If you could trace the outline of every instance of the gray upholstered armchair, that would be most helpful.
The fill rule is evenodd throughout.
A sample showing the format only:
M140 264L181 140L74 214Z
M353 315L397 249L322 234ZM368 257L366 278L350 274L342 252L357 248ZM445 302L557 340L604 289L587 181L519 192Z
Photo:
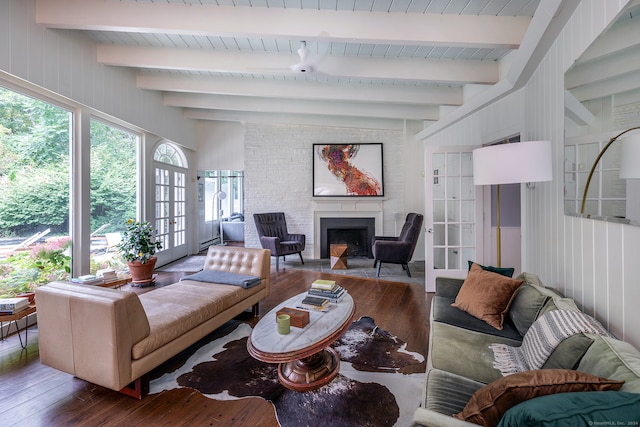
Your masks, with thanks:
M303 265L304 263L302 252L305 248L306 236L303 234L292 234L287 231L287 226L284 212L277 212L275 213L258 213L254 214L255 223L262 247L271 251L271 255L276 257L276 269L278 272L279 266L279 257L291 254L298 254Z
M408 264L412 257L420 234L423 221L423 215L414 213L407 214L405 223L398 237L374 236L372 240L372 250L374 258L374 268L376 268L376 277L379 277L382 262L400 264L410 278L411 276Z

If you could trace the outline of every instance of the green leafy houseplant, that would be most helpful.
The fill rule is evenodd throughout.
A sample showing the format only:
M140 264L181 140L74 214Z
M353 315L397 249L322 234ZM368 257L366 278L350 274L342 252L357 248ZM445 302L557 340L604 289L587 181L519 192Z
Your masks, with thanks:
M127 222L127 230L123 232L122 238L120 242L116 247L123 259L128 262L133 262L138 261L145 265L156 252L156 251L162 249L162 243L154 240L154 232L149 222L140 222L129 219Z

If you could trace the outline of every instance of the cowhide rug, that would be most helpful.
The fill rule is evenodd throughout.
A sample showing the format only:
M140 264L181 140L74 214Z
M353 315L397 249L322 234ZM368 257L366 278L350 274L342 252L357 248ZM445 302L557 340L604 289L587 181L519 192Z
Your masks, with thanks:
M273 403L281 427L291 427L327 425L339 427L407 426L411 424L413 413L421 402L424 374L402 374L398 371L405 366L423 363L424 358L421 354L405 351L406 344L387 332L378 328L371 317L364 317L352 323L350 328L333 346L341 357L340 373L334 381L318 390L302 393L291 391L279 384L277 377L277 365L260 362L249 355L246 349L247 338L251 332L251 327L243 322L226 336L203 345L177 370L164 375L150 382L150 394L181 387L195 388L210 399L229 400L252 396L261 397Z

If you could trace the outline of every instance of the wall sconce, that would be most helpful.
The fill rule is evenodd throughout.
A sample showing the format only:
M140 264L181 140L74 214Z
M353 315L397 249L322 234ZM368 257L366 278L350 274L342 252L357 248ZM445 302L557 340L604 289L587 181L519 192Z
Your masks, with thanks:
M634 135L621 139L622 144L620 172L620 177L625 179L632 178L640 178L640 139L639 135ZM580 212L583 216L590 183L596 167L602 157L611 145L623 135L634 130L640 129L640 126L630 128L611 138L598 155L595 160L592 166L586 182L582 200L581 208Z
M521 183L529 183L552 180L551 141L528 141L526 142L498 144L473 150L473 173L475 185L497 185L496 210L496 225L497 267L501 267L501 240L500 217L500 184Z

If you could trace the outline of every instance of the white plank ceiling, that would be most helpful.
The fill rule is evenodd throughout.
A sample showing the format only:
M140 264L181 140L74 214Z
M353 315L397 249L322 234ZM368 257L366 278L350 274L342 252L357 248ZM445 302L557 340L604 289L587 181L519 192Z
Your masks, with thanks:
M470 98L503 80L515 65L523 70L530 65L564 2L560 0L99 0L37 0L37 23L52 29L82 31L97 42L97 60L109 66L128 67L136 70L138 88L163 92L166 104L183 108L185 116L199 119L247 121L263 115L346 117L401 120L420 120L428 124L439 120L448 112L465 104ZM301 57L298 52L304 42L307 46Z

